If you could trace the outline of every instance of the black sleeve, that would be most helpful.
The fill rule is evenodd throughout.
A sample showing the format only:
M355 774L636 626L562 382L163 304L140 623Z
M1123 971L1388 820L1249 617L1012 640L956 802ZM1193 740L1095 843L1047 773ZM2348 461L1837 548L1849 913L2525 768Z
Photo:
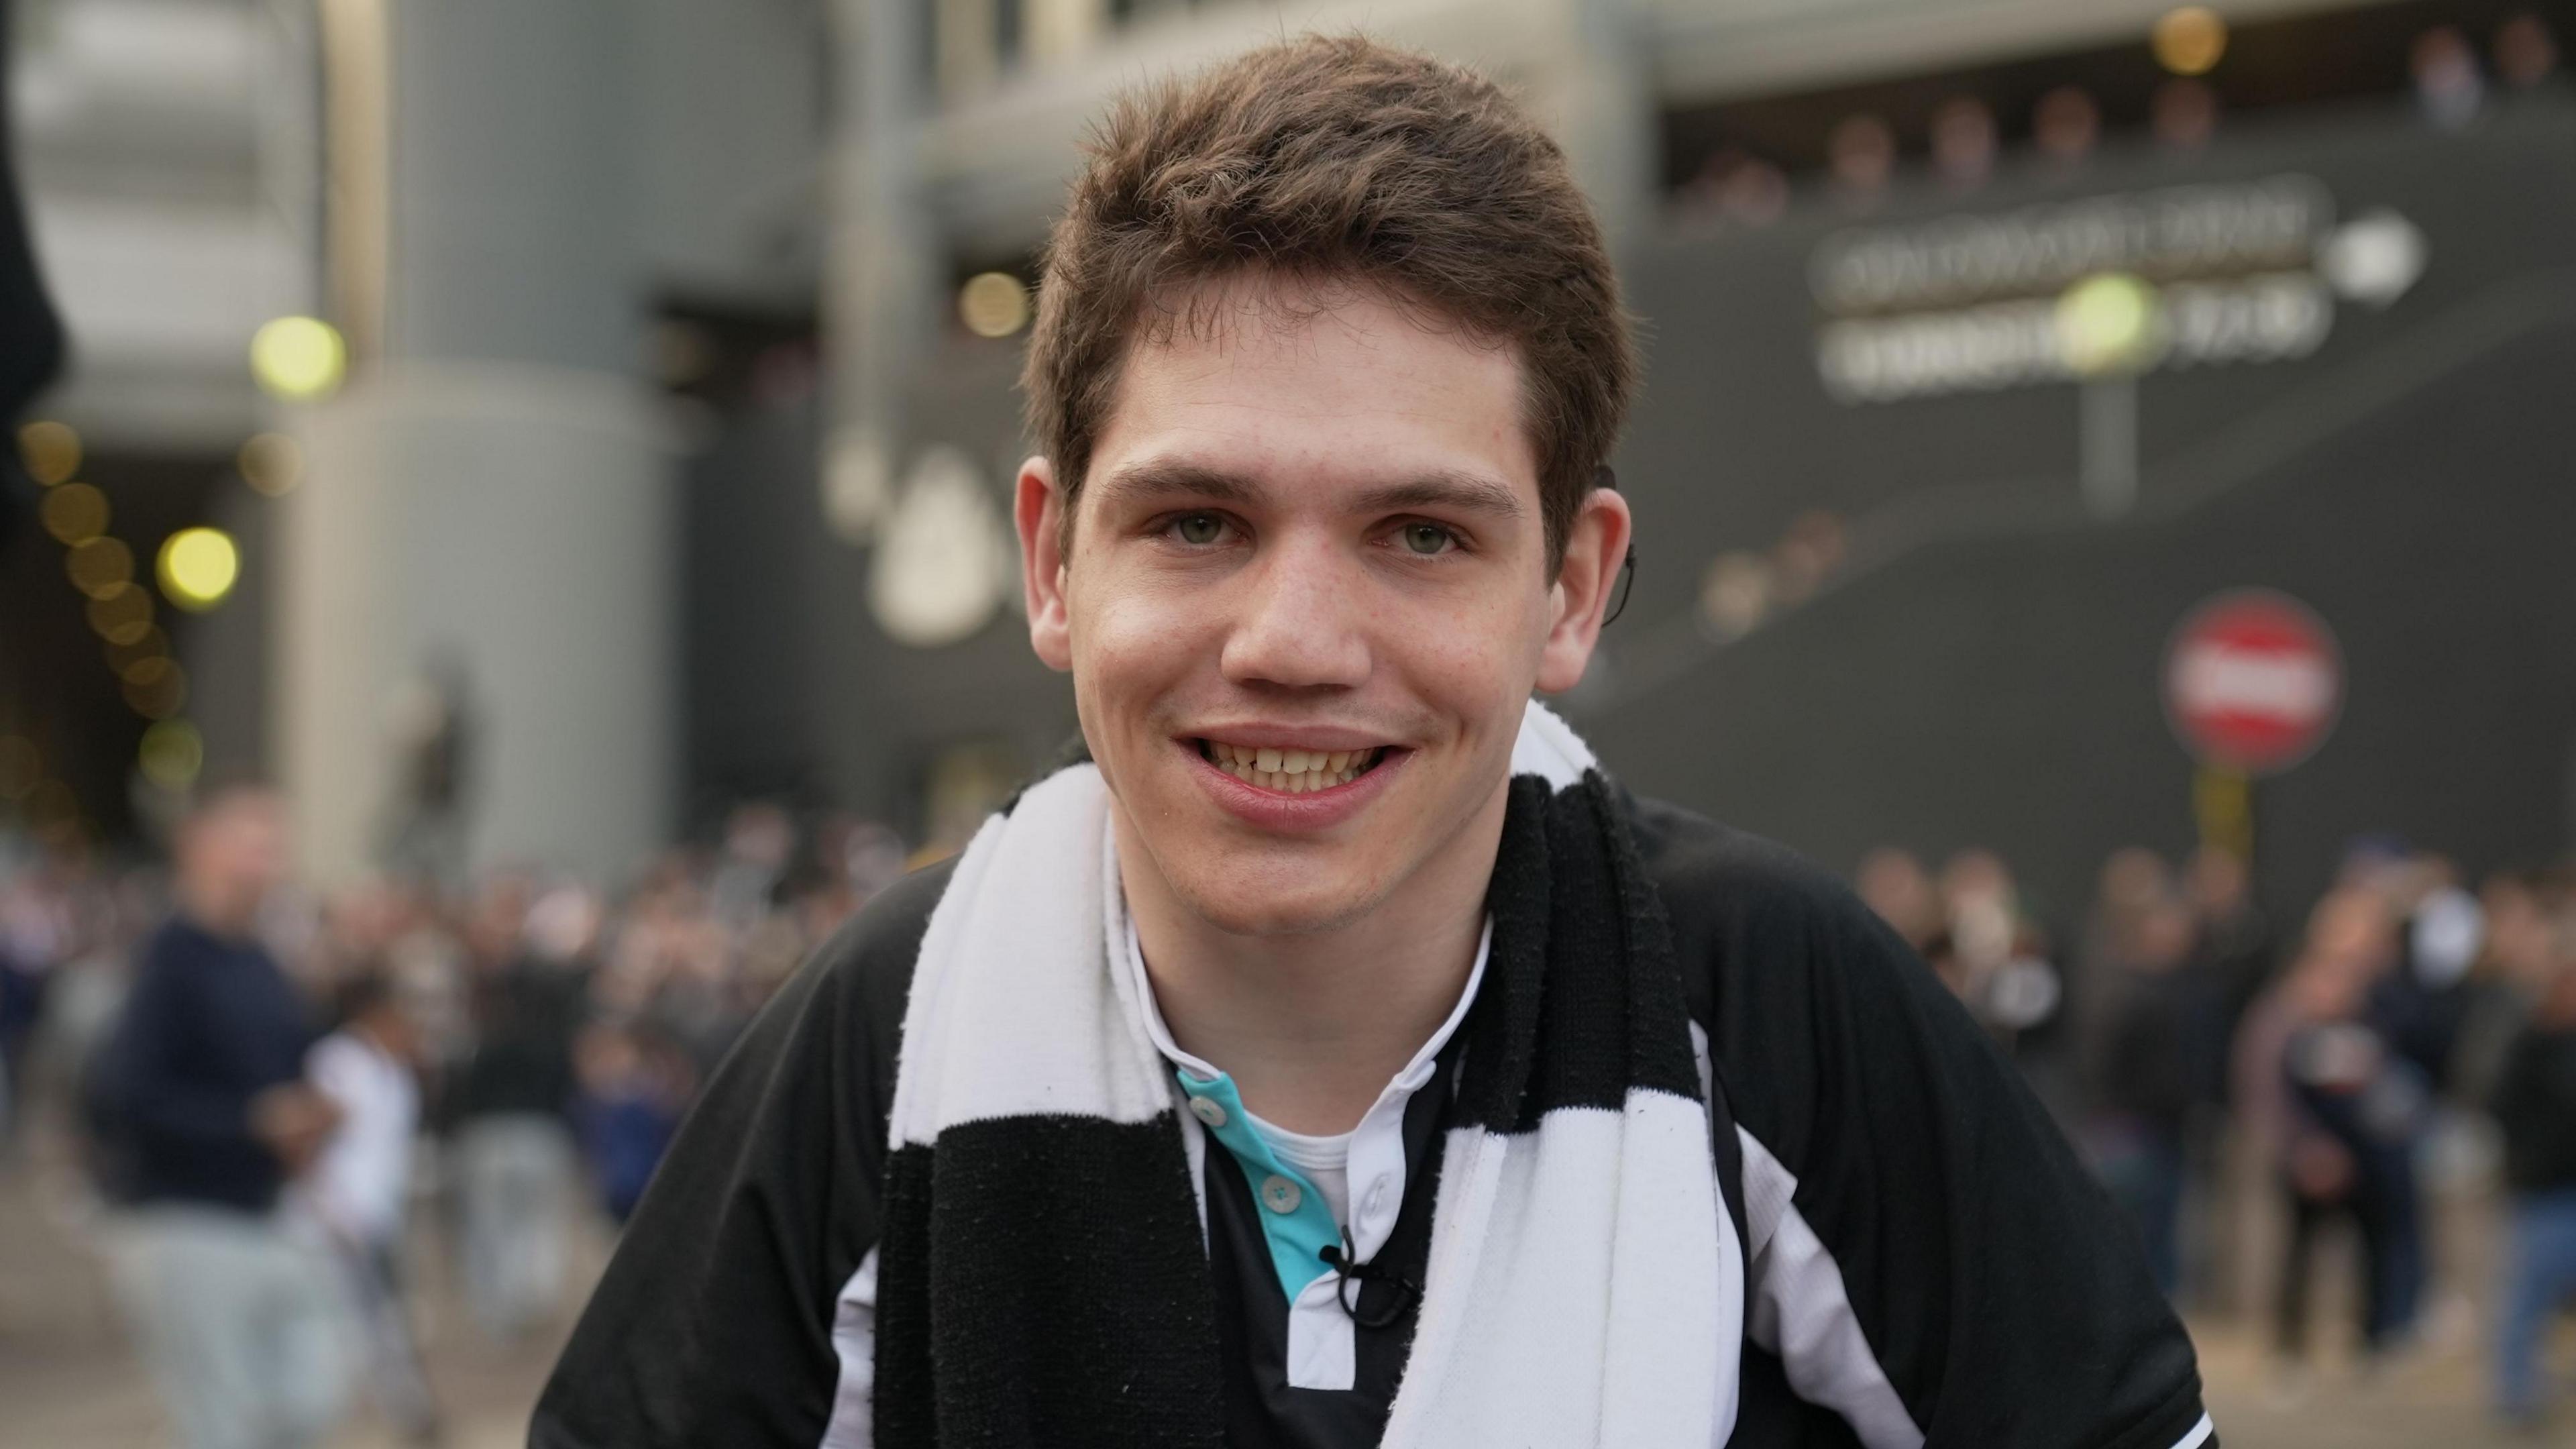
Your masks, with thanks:
M1840 1304L1827 1274L1807 1272L1795 1286L1810 1322L1847 1315L1859 1328L1838 1368L1870 1373L1848 1356L1867 1353L1928 1447L2141 1449L2207 1444L2193 1346L2154 1284L2133 1227L2082 1166L2018 1073L1921 961L1838 881L1777 847L1663 807L1641 807L1640 834L1669 911L1713 1062L1742 1128L1795 1180L1788 1204L1838 1269Z
M888 890L822 948L772 999L712 1077L646 1192L535 1409L530 1449L652 1449L656 1446L815 1446L829 1421L840 1370L831 1335L837 1298L878 1237L887 1129L905 996L922 932L949 872L943 866L918 873Z

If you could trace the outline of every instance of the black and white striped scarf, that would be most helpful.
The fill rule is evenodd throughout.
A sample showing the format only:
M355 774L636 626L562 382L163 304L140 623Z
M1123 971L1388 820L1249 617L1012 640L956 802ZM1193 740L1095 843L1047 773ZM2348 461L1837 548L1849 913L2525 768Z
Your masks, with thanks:
M1216 1311L1179 1099L1129 982L1111 968L1105 924L1118 918L1107 848L1108 791L1096 768L1082 763L1046 778L978 832L927 925L904 1026L877 1283L875 1426L879 1446L1216 1446L1223 1442ZM1733 1144L1732 1124L1712 1123L1663 910L1639 863L1619 795L1569 728L1533 703L1515 747L1509 807L1488 901L1494 932L1484 983L1461 1029L1464 1054L1437 1186L1428 1272L1412 1346L1383 1443L1392 1446L1598 1445L1629 1449L1698 1449L1724 1442L1733 1422L1744 1281L1735 1205L1723 1202L1713 1144Z

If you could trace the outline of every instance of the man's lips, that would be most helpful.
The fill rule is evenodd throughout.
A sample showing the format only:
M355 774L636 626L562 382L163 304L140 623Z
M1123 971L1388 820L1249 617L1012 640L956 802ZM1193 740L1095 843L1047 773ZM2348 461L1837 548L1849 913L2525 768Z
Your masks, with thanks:
M1250 747L1251 761L1242 759L1247 745L1202 735L1175 740L1215 802L1250 825L1273 831L1317 830L1351 817L1390 785L1414 753L1406 747L1370 743L1346 732L1297 731L1304 744L1274 743L1284 731L1263 731L1265 743ZM1306 764L1299 772L1260 769L1264 750L1272 750L1279 765ZM1337 769L1332 762L1336 754L1344 758Z

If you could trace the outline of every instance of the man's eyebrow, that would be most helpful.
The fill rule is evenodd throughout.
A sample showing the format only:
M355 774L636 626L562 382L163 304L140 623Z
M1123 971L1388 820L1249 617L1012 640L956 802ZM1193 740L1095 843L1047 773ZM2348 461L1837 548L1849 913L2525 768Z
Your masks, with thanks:
M1212 501L1250 505L1265 498L1264 489L1248 478L1190 463L1164 460L1146 460L1119 468L1094 486L1104 507L1135 500L1175 495L1187 495Z
M1472 473L1443 470L1400 483L1364 490L1354 498L1354 511L1372 513L1431 508L1442 508L1482 514L1499 519L1516 520L1526 512L1518 493L1501 482Z
M1407 480L1363 489L1351 497L1348 512L1370 514L1426 509L1450 509L1507 520L1518 520L1527 511L1517 494L1505 484L1477 474L1444 468ZM1252 506L1268 500L1268 490L1251 478L1191 463L1165 460L1147 460L1120 467L1095 486L1104 507L1179 494L1215 502Z

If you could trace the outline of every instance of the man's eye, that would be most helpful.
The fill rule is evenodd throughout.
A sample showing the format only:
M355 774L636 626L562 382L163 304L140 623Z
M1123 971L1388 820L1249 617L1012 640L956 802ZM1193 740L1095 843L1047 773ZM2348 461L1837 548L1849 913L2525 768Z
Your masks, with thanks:
M1205 546L1217 542L1222 536L1224 529L1223 522L1212 514L1185 514L1172 523L1173 534L1181 541L1192 546Z
M1456 538L1450 530L1438 524L1426 523L1414 523L1404 526L1401 532L1402 541L1409 552L1423 556L1435 556L1455 546Z

